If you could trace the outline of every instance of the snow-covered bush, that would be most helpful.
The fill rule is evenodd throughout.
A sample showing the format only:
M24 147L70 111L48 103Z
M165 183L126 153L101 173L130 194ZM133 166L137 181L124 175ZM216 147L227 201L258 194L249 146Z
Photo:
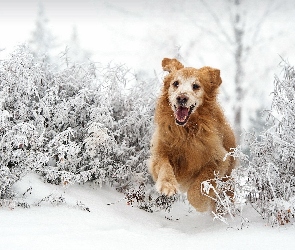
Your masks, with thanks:
M283 79L276 77L274 83L274 87L272 107L268 114L268 128L257 136L251 133L246 133L246 141L248 145L249 155L243 153L241 148L237 148L228 154L239 159L239 166L233 172L231 178L223 180L217 176L213 180L209 180L203 183L203 191L205 195L209 193L209 190L213 190L217 197L211 197L216 203L217 208L214 214L216 218L226 222L225 214L229 214L233 216L240 216L243 220L242 213L243 206L248 203L271 225L282 225L294 221L295 213L295 110L295 69L287 63L283 61ZM227 193L233 189L233 196Z
M263 133L261 134L259 138L251 137L248 139L250 150L250 159L246 169L248 178L247 186L249 190L248 199L256 210L260 213L263 218L266 218L271 225L280 224L285 224L294 220L295 210L295 117L295 69L287 63L283 61L283 79L276 77L274 83L274 90L273 95L272 110L269 114L269 119L273 120L273 125Z
M242 228L248 225L248 219L244 217L243 212L244 207L246 203L246 197L248 193L247 189L247 185L245 185L247 179L245 170L240 165L237 168L233 170L230 176L220 177L218 173L214 173L215 175L213 179L207 180L202 183L202 193L210 198L214 201L215 205L215 209L212 213L214 217L214 221L216 219L221 221L230 226L234 220L238 222L237 227ZM239 158L239 162L244 166L245 164L249 163L249 157L242 153L240 146L236 148L231 150L225 157L231 156L235 158L235 159ZM214 196L210 196L213 192ZM230 221L228 220L230 217Z
M149 182L145 161L148 157L148 149L151 133L152 116L154 108L152 98L145 90L144 82L131 85L132 75L126 67L121 65L98 67L92 63L67 65L60 70L52 67L48 62L34 58L26 46L20 46L7 60L3 60L0 65L0 165L1 199L12 198L11 185L30 171L38 172L48 182L56 184L68 185L76 182L83 183L90 180L102 185L107 183L124 192L128 189Z
M227 223L226 218L225 220L225 215L229 214L232 219L236 214L236 208L234 202L234 198L235 182L233 178L226 176L228 177L220 177L216 172L215 175L214 179L207 180L201 183L202 187L202 194L209 197L210 198L214 201L216 205L216 209L212 212L215 218ZM210 196L209 194L212 189L214 196Z
M0 127L0 168L1 174L0 178L1 186L1 199L11 198L12 194L10 189L12 185L30 170L44 166L48 160L46 154L41 150L43 143L42 131L38 131L38 125L34 120L34 112L37 108L36 104L39 98L39 94L36 83L41 79L42 73L38 67L34 64L32 55L27 54L25 47L20 47L13 55L12 53L10 60L2 61L0 68L0 118L1 122Z

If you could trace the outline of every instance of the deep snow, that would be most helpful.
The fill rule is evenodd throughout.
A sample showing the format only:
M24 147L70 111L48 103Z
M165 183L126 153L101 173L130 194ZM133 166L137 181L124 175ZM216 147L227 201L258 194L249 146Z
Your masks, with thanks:
M251 209L243 214L251 221L246 228L238 229L240 223L231 221L230 227L219 221L213 221L213 217L207 213L196 213L186 202L179 202L173 206L171 212L161 212L149 213L126 204L123 195L107 187L101 188L92 184L80 185L74 185L67 188L44 183L36 174L29 174L13 186L20 193L24 193L28 187L32 186L32 193L27 195L26 201L32 205L27 209L17 207L13 209L1 208L0 249L183 249L295 249L295 243L294 239L295 229L294 225L290 225L273 228L269 226ZM34 205L50 193L62 194L66 202L55 206L44 202L39 206ZM79 200L89 208L90 212L80 209L76 204Z

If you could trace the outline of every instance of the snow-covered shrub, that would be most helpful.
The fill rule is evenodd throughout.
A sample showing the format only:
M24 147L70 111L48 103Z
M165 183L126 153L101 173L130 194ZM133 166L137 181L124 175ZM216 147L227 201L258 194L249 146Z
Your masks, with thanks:
M131 85L130 80L133 76L125 66L119 65L100 68L91 63L67 65L60 70L52 67L47 61L35 59L32 54L26 46L20 46L8 59L1 62L0 67L0 135L1 199L11 197L10 190L12 184L30 171L34 171L40 174L46 182L65 185L78 182L94 181L100 185L107 183L114 186L121 191L137 187L150 181L146 170L145 161L148 157L154 100L145 90L144 83Z
M152 114L148 96L135 95L133 89L128 90L126 86L131 75L124 66L111 66L101 69L86 68L78 65L74 65L57 74L58 79L54 78L56 85L49 90L42 100L45 107L47 107L46 113L51 115L46 117L48 143L46 149L51 159L49 166L41 172L47 180L53 183L63 183L85 182L92 179L100 185L107 183L120 189L132 181L140 173L146 172L145 161L147 157Z
M283 64L283 79L276 77L274 83L274 87L272 108L269 112L269 121L273 124L257 137L255 134L248 133L246 139L250 152L250 156L245 156L238 148L232 155L241 158L240 165L237 169L237 173L239 186L235 191L242 195L263 218L267 220L270 225L281 225L294 221L295 211L295 146L294 142L295 136L295 107L294 103L295 93L295 69L285 62Z
M39 98L39 94L36 85L42 75L38 67L34 64L32 56L26 53L26 47L20 47L16 52L12 54L10 60L2 61L0 68L0 119L1 123L0 130L0 168L1 174L0 178L1 186L1 199L11 198L12 194L10 189L12 185L29 171L36 168L42 167L47 161L47 157L40 148L42 148L44 139L42 135L42 131L38 131L38 124L34 122L34 111Z
M276 77L274 83L274 87L272 107L272 112L269 113L270 118L273 122L272 126L259 136L260 138L251 137L248 139L250 150L250 158L247 170L248 182L247 184L249 189L248 199L256 210L260 213L263 218L266 218L271 225L280 224L285 224L294 220L295 210L295 117L295 70L288 63L284 62L283 67L284 72L283 79Z
M245 205L246 201L246 197L247 191L245 188L245 172L240 168L242 167L238 167L232 171L231 176L220 177L218 173L214 173L215 175L213 179L207 180L202 183L202 193L210 198L214 201L215 205L215 209L212 213L214 217L214 221L216 219L221 221L228 225L235 220L239 221L238 227L242 228L248 224L248 220L243 215L243 209ZM244 161L248 162L248 156L241 153L241 148L237 147L227 154L225 157L231 156L235 158L239 158L241 164ZM214 196L210 196L210 192L214 194ZM230 217L231 221L228 220Z
M229 214L235 216L242 216L241 212L244 205L248 203L271 225L282 225L294 221L295 213L295 110L295 69L287 63L283 61L283 79L276 77L274 83L274 87L272 108L268 113L268 128L258 136L252 133L247 133L245 137L248 145L249 155L245 155L240 148L236 148L230 155L239 159L239 166L233 172L231 178L223 182L218 176L213 180L209 180L203 183L203 190L205 194L209 194L209 190L213 190L216 195L215 201L217 209L214 217L226 222L225 214ZM230 190L234 190L233 198L226 193Z
M236 214L236 209L234 205L234 198L235 182L233 178L227 176L225 177L220 177L216 172L215 174L215 178L213 179L207 180L201 183L202 187L202 194L214 200L216 207L215 211L212 211L214 217L226 223L225 215L229 214L232 219ZM211 190L213 191L214 195L214 197L209 195L209 194Z

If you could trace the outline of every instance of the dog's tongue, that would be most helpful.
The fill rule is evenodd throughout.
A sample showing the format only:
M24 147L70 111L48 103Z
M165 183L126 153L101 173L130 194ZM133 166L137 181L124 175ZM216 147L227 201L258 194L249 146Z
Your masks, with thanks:
M178 108L175 113L176 119L180 122L184 122L186 119L188 115L189 111L189 109L185 107L178 107Z

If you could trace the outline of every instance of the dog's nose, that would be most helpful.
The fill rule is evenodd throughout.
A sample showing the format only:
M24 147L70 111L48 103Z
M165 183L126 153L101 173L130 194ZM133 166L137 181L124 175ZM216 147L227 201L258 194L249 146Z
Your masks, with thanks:
M181 95L176 98L178 104L182 106L185 106L188 100L188 97L185 95Z

